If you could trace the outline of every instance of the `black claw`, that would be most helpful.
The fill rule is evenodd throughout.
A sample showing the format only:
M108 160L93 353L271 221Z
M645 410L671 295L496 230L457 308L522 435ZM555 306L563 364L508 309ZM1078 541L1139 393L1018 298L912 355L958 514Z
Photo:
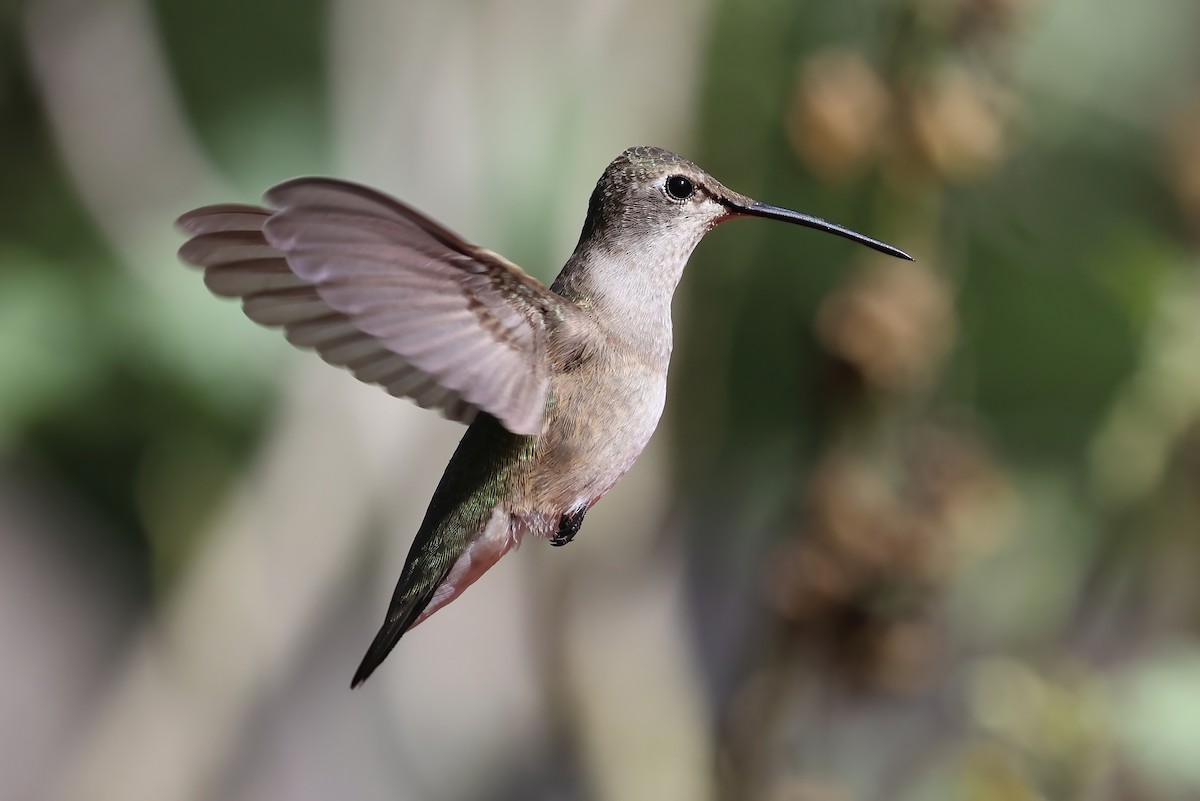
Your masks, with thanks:
M562 515L557 532L550 540L552 546L561 547L571 542L580 529L587 510L587 506L574 512Z

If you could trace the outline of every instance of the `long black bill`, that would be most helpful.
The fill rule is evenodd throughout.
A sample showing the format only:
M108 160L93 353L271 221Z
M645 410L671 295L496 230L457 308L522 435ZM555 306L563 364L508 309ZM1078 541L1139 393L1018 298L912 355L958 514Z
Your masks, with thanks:
M827 232L864 245L888 255L907 260L915 260L910 255L895 247L852 230L816 217L756 201L743 202L736 200L727 200L726 204L733 213L760 217L788 222Z

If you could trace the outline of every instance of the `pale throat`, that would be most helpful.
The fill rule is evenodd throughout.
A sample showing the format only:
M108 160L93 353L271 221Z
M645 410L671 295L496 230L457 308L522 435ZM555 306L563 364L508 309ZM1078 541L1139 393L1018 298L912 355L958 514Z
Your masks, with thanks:
M696 245L694 241L671 240L665 237L658 241L641 241L639 247L621 248L615 251L601 247L578 247L553 284L553 290L579 304L592 313L596 321L607 330L613 339L627 346L665 370L670 358L672 343L671 303L688 258Z

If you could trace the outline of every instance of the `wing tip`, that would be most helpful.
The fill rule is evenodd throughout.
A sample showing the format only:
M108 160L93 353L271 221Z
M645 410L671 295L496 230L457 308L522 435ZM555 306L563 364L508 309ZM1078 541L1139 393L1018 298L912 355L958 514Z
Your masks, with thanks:
M215 230L222 230L223 226L211 227L206 224L213 216L238 214L269 217L271 213L268 209L250 204L228 203L221 203L197 207L178 216L174 222L176 229L183 233L194 234L206 233Z
M202 242L198 243L199 234L183 243L177 250L177 257L181 262L190 267L204 269L208 266L205 262L205 256L208 250Z
M192 234L198 233L197 229L198 221L212 214L215 207L210 205L192 209L180 215L175 219L174 223L175 229L183 233Z

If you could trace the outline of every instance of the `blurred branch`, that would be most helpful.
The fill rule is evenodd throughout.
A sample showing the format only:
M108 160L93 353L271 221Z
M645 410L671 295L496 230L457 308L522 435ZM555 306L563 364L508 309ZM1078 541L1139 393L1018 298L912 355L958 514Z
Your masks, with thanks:
M1176 489L1170 480L1172 464L1189 445L1189 436L1200 422L1200 321L1200 285L1194 272L1168 276L1158 289L1138 368L1120 392L1094 438L1088 464L1089 497L1103 513L1101 536L1078 593L1066 631L1093 660L1124 663L1152 644L1162 621L1151 620L1153 599L1171 595L1161 586L1164 570L1152 558L1155 552L1165 552L1172 561L1177 551L1169 533L1165 540L1151 536Z
M1115 510L1142 503L1162 481L1175 443L1200 416L1200 361L1195 357L1200 351L1200 284L1195 273L1168 277L1159 291L1140 367L1117 399L1094 441L1089 465L1092 488L1097 501Z
M40 94L58 148L70 178L94 219L126 264L142 268L142 277L154 284L161 267L145 249L145 244L161 241L187 196L212 195L224 187L196 144L168 77L170 73L159 44L150 12L144 0L110 0L86 4L69 0L36 0L30 3L25 21L25 41Z
M389 398L367 393L345 382L329 382L321 365L303 372L278 427L210 532L190 571L158 620L151 621L107 699L76 760L63 766L59 799L183 800L212 798L241 750L258 700L290 673L305 637L352 574L368 528L365 524L384 476L379 443L420 448L415 426L395 429L396 412ZM329 415L335 405L355 412Z

